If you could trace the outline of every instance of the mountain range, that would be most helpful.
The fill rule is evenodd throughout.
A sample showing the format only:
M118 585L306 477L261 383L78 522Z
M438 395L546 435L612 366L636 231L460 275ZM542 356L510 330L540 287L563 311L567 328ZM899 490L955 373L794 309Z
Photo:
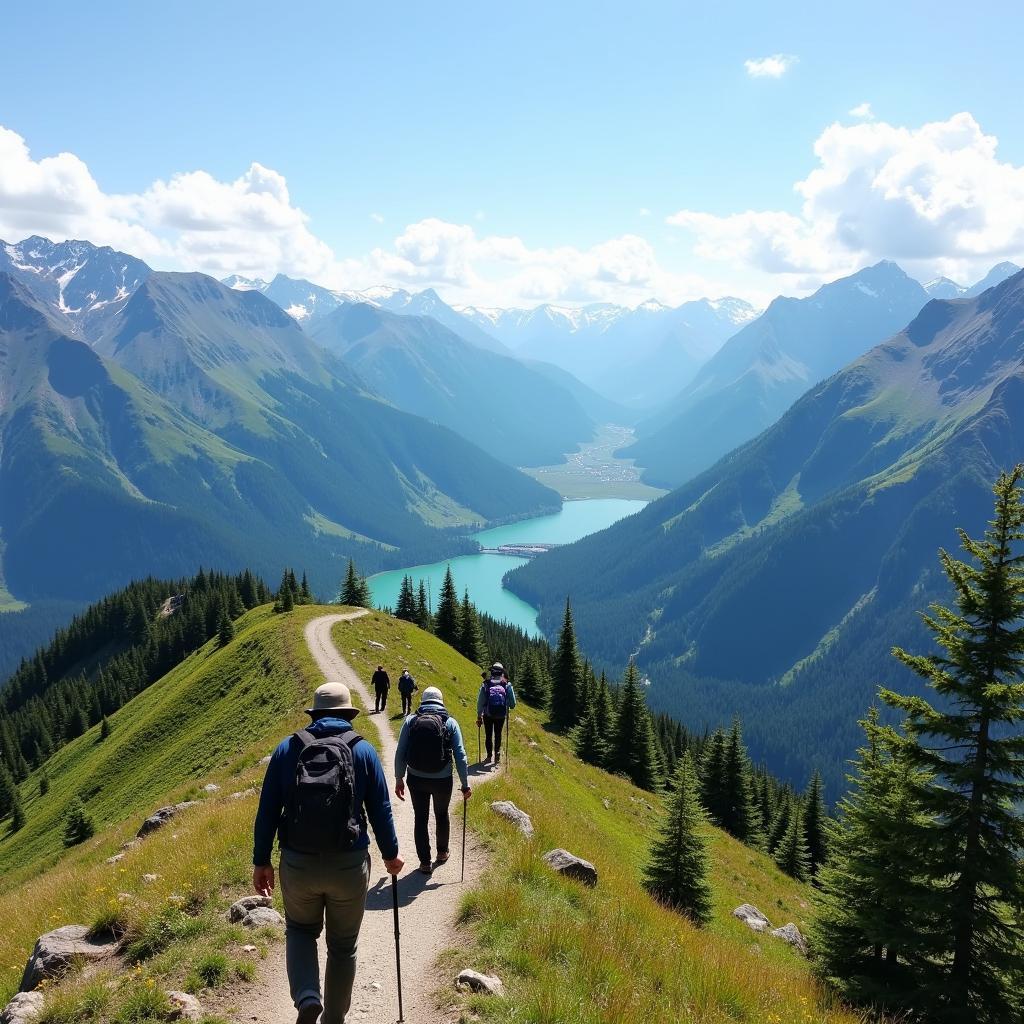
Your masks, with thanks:
M991 485L999 470L1012 466L1024 451L1024 271L971 299L928 302L903 330L804 394L775 425L678 489L606 531L547 554L510 574L510 588L541 608L541 627L556 630L566 593L571 593L582 643L601 663L620 664L634 650L651 678L651 702L698 724L741 712L752 747L775 769L795 779L815 764L828 767L833 794L841 789L842 764L857 744L856 720L872 700L876 683L897 680L905 690L913 684L887 655L891 644L925 644L917 611L947 594L935 551L957 546L956 526L980 535L991 513Z
M962 285L946 277L940 277L931 281L924 286L927 293L933 298L945 299L968 298L976 296L988 289L1019 272L1022 268L1011 262L1005 261L996 265L980 280L971 286Z

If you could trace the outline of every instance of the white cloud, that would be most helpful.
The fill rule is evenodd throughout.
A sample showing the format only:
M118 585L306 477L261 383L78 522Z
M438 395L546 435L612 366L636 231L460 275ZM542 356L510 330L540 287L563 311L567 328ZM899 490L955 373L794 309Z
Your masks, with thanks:
M779 79L799 60L796 56L784 54L776 54L763 58L749 59L743 62L748 76L756 78L766 77Z
M371 212L369 215L370 219L379 224L383 223L385 218L380 213L376 212Z
M651 210L645 207L641 207L638 212L640 217L649 217L651 214Z
M971 114L963 113L913 129L880 122L829 126L814 143L817 166L793 187L803 201L799 211L751 211L723 216L682 209L667 221L694 234L696 251L702 258L741 262L749 267L774 274L831 275L883 257L899 260L912 272L927 274L944 267L958 269L962 276L979 275L997 260L1019 257L1024 250L1024 167L998 161L996 137L985 134Z
M849 110L849 115L862 120L874 120L874 114L870 102L864 102Z

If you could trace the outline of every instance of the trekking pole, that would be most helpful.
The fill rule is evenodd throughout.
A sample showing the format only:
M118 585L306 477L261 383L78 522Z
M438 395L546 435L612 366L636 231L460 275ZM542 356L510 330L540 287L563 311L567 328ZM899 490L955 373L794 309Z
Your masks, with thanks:
M481 760L481 727L478 721L478 765Z
M465 871L466 835L467 816L468 808L468 801L463 793L463 805L464 809L463 820L461 870L461 877L460 881L464 883Z
M402 1024L404 1020L401 972L400 945L399 914L398 885L397 875L392 875L392 884L395 942L398 997L399 1012L398 1023Z
M506 718L505 731L506 761L506 773L510 775L510 738L511 716L511 711Z

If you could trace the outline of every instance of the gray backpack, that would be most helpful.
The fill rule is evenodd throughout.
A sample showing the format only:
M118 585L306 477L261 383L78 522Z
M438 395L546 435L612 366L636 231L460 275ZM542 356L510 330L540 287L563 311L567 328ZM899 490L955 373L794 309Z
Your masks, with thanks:
M353 749L363 738L352 729L342 734L318 737L306 730L301 730L294 735L301 744L294 783L286 803L282 823L282 846L299 852L314 853L353 849L361 834L364 824L363 808L356 806Z

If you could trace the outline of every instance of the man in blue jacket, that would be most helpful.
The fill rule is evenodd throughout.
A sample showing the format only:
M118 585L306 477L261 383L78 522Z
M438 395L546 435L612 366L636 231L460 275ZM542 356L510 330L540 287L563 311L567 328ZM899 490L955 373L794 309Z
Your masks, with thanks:
M486 753L485 764L491 761L493 752L494 765L500 764L502 736L506 723L508 714L517 704L513 688L501 663L495 662L492 666L488 678L484 678L478 694L477 707L477 726L484 725Z
M314 1024L323 1012L323 1024L343 1024L350 1005L356 967L356 950L370 874L368 820L388 872L397 876L402 866L385 776L375 749L356 734L350 722L359 712L352 706L349 688L340 682L328 682L316 689L308 728L280 742L268 765L254 827L253 882L256 892L268 897L274 890L274 872L271 857L275 836L280 839L280 876L286 919L286 961L291 995L298 1012L297 1024ZM346 798L339 802L350 812L345 822L339 822L319 807L311 816L308 807L315 806L327 779L336 780L330 807L339 807L338 792ZM324 993L322 999L316 942L326 920L328 950ZM297 800L297 791L312 794Z
M421 872L429 876L435 866L445 863L449 858L450 827L449 808L453 787L453 759L459 775L463 800L469 800L471 792L468 782L468 762L459 725L446 711L440 689L436 687L426 687L418 711L406 718L399 737L395 760L396 794L401 801L405 799L406 775L414 812L414 836ZM432 865L429 826L431 801L434 809L438 859Z

